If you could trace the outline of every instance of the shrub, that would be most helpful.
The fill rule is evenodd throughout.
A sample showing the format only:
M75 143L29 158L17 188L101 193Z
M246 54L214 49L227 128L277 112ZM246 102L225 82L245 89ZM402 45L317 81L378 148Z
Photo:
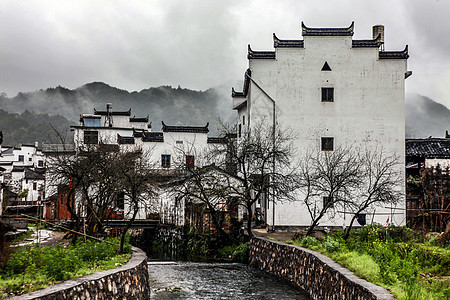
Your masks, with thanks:
M312 249L316 249L321 245L320 241L319 241L313 237L309 236L305 236L300 240L299 245L303 247Z
M232 253L232 257L233 261L239 262L242 263L248 263L249 258L249 254L250 242L246 242L248 243L244 243L237 246L236 250Z
M345 245L345 241L342 238L342 237L335 235L327 235L322 242L323 247L330 253L335 252L339 250Z
M43 257L43 272L50 278L55 280L60 281L66 280L70 278L73 272L75 272L80 265L81 264L80 260L72 249L66 249L58 246L53 248L43 248L45 249Z

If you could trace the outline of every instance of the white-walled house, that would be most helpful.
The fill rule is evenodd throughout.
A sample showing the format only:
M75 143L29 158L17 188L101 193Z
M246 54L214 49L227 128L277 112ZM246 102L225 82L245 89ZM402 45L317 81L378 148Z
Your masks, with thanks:
M126 151L140 150L150 161L151 167L160 170L162 174L170 177L180 170L180 166L192 167L202 165L204 161L201 156L204 150L211 144L217 144L221 140L216 138L208 138L208 123L204 126L196 126L168 125L162 122L160 131L154 131L148 117L140 118L131 115L131 110L121 111L113 111L111 104L107 104L106 111L94 110L94 114L80 114L80 125L70 126L74 134L74 143L70 145L44 145L44 152L47 156L47 165L51 165L52 158L59 155L76 155L80 150L94 148L100 144L119 148ZM167 221L175 225L184 224L184 214L179 213L185 206L174 209L176 200L162 187L158 192L158 199L154 199L150 205L150 209L142 207L137 215L137 219L147 219L151 213L161 213ZM46 182L46 199L56 202L59 194L58 183ZM126 215L129 210L126 201L123 208ZM75 194L75 203L81 203L78 198L80 195ZM58 210L54 207L51 211ZM64 194L64 188L60 191ZM53 177L49 174L48 178Z
M42 205L44 186L44 162L45 158L37 142L32 145L22 145L13 147L9 146L2 146L0 156L0 167L4 169L3 176L3 192L6 196L6 205L10 207L14 206L16 211L21 210L21 212L28 212L32 213L36 208ZM25 193L26 189L29 192ZM21 196L18 195L22 192Z
M301 23L303 39L283 40L273 34L274 51L255 51L248 47L249 66L245 74L244 88L240 93L232 89L233 107L238 113L238 133L244 130L249 130L261 120L282 129L291 128L294 132L294 145L298 152L298 160L308 151L328 151L340 146L350 145L354 147L375 149L381 147L385 153L397 155L400 159L398 171L404 179L405 145L405 110L404 106L405 88L405 79L412 74L407 69L408 47L401 51L384 51L384 25L373 26L373 38L365 40L353 40L354 24L346 28L310 28ZM274 208L272 202L264 204L268 225L277 227L306 226L310 225L310 216L305 206L299 202L276 203ZM384 206L376 208L374 222L385 223L388 217L396 225L404 225L404 210L388 210ZM321 221L320 226L340 226L349 221L349 217L345 220L343 214L338 213L338 217L333 219L326 217ZM405 208L404 195L397 207ZM403 184L400 191L405 194ZM271 214L275 211L275 217Z

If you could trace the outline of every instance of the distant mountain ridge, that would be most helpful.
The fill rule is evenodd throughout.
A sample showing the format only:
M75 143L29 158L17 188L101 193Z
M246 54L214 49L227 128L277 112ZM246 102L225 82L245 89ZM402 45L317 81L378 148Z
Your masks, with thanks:
M209 121L210 135L215 135L219 126L218 117L227 122L234 122L236 117L231 104L231 86L235 86L238 90L243 84L236 80L204 91L191 90L186 88L166 86L155 87L131 92L111 86L102 82L91 82L73 90L59 86L33 92L19 93L14 97L9 98L4 94L0 94L0 108L11 114L16 114L15 127L22 128L20 134L14 134L15 138L8 137L8 132L16 129L7 129L4 122L0 123L3 127L5 142L12 144L17 143L32 142L31 138L37 138L36 132L27 138L26 133L30 125L22 126L18 124L22 114L26 111L28 118L33 117L34 122L39 119L32 116L39 114L53 116L60 115L57 122L67 127L71 124L77 124L81 113L93 113L94 109L104 110L106 103L112 103L114 111L131 109L132 116L143 117L149 115L149 119L152 124L153 130L157 131L161 130L161 120L167 124L204 125ZM436 102L429 98L415 94L406 96L406 138L419 138L431 136L438 137L444 136L446 130L450 130L450 110L443 105ZM39 117L50 121L50 117ZM26 140L16 140L19 136ZM42 136L39 141L45 140ZM56 127L61 128L56 123Z
M405 106L406 116L406 138L425 138L430 136L435 137L444 137L446 130L450 130L450 110L444 105L436 102L430 98L425 96L415 94L407 95Z

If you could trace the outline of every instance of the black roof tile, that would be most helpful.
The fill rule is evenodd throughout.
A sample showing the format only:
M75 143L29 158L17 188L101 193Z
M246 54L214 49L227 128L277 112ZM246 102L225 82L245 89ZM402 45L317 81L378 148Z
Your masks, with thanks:
M208 127L209 125L209 121L204 127L200 126L172 126L166 125L162 120L162 131L165 132L182 132L201 133L208 133L209 131Z
M302 35L305 36L353 36L354 32L353 30L354 28L354 22L352 22L350 26L346 28L310 28L305 26L303 21L301 25L302 29Z
M434 138L430 138L426 139L406 139L406 156L416 156L432 158L450 158L450 139Z

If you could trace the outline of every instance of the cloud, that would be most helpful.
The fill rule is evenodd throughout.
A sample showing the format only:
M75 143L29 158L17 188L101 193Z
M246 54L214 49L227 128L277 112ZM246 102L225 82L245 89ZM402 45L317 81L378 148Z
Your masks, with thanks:
M250 43L255 50L272 50L272 32L283 38L292 39L301 38L301 21L312 27L344 27L355 21L355 38L366 39L372 36L371 27L376 24L386 25L386 50L402 50L407 43L410 47L411 58L407 61L414 75L406 81L409 91L431 96L442 102L445 96L440 87L450 84L439 68L449 69L450 26L447 15L450 5L449 1L415 0L390 1L330 0L246 1L174 0L130 1L83 1L69 0L57 4L53 1L16 1L0 0L0 91L6 91L11 97L20 91L30 91L59 85L74 88L91 81L103 81L113 86L132 91L160 85L172 85L204 90L231 80L241 79L248 64L246 57L246 46Z

